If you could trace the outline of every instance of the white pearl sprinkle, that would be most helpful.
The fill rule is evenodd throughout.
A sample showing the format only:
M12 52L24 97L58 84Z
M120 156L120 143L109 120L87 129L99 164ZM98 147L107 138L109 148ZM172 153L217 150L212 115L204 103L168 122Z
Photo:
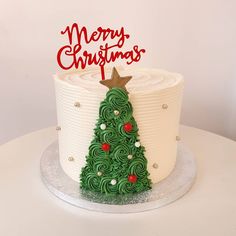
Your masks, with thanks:
M79 102L75 102L74 105L76 107L80 107L80 103Z
M68 156L68 161L74 161L74 157L70 156L69 158Z
M114 113L116 116L119 115L120 112L118 110L114 110Z
M130 154L129 156L128 154L128 158L129 160L133 158L134 157Z
M97 174L97 176L102 176L102 172L98 171Z
M167 109L168 107L168 105L167 104L163 104L162 107L163 109Z
M139 141L135 142L135 147L140 147L141 145Z
M101 130L105 130L106 129L106 125L105 124L101 124L100 127Z
M158 168L158 164L156 163L154 163L153 166L153 168L157 169Z
M117 182L116 179L112 179L111 181L111 185L116 185Z

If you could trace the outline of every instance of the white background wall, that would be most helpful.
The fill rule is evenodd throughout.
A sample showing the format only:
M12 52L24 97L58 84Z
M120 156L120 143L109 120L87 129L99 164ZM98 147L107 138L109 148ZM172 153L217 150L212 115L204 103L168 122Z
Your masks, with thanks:
M0 144L28 132L56 124L55 98L52 75L59 69L56 62L56 52L63 42L59 33L65 26L74 22L88 26L90 30L95 30L98 26L118 28L123 25L131 36L130 44L137 43L148 50L141 62L140 66L164 68L168 70L182 73L186 80L182 116L182 123L211 131L231 138L236 139L236 0L153 0L145 1L131 0L107 1L103 0L85 1L77 0L73 1L47 0L36 1L28 0L14 1L10 0L0 1L0 70L1 74L0 93Z

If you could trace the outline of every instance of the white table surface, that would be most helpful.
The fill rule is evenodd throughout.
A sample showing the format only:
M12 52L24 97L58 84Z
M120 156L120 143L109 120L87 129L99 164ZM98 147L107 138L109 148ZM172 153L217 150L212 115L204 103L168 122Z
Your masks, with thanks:
M60 236L64 235L72 236L76 235L117 236L137 236L142 235L149 236L167 236L172 235L179 236L206 236L236 236L236 142L214 134L194 128L182 126L180 134L184 143L192 150L195 155L198 168L198 173L196 181L190 192L178 200L171 204L153 211L131 214L110 214L93 212L74 207L64 202L53 195L46 189L41 180L39 166L41 153L48 145L56 139L55 127L44 129L24 136L0 146L0 236L7 236Z

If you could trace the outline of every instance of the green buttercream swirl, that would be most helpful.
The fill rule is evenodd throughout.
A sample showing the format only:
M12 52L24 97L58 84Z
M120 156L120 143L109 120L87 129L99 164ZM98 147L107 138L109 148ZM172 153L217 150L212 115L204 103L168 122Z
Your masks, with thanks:
M113 127L107 127L106 129L100 132L101 136L101 140L103 136L103 139L105 143L109 143L112 146L114 146L118 143L119 139L119 135Z
M107 92L106 99L111 107L116 110L118 110L124 106L128 103L128 96L126 92L122 89L112 89Z
M96 158L97 157L105 157L106 155L106 154L101 148L101 143L97 142L95 142L93 141L90 146L89 149L89 156Z
M110 164L110 159L106 158L100 158L96 160L93 164L93 169L95 173L100 172L104 173L103 174L107 172L109 172Z
M114 110L107 101L103 101L102 103L101 101L99 112L100 117L101 117L105 120L110 120L114 118Z
M113 160L121 163L129 161L128 160L128 155L131 153L130 150L129 146L125 143L122 143L118 145L114 148L113 152L112 156L113 154Z
M143 176L147 175L147 164L144 158L138 157L136 155L136 159L135 157L134 159L130 164L129 168L129 172L132 174L134 174L138 177L145 177Z
M91 172L87 174L86 177L86 184L89 189L92 189L96 191L97 192L99 191L100 187L100 180L98 176L94 173Z

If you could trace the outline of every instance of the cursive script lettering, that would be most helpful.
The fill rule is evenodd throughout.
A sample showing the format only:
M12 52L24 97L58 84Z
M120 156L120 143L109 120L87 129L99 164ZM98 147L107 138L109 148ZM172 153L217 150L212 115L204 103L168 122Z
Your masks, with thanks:
M125 42L131 35L127 34L122 26L119 30L115 30L108 28L97 27L97 30L89 34L87 30L84 26L80 28L75 22L72 26L67 26L65 30L60 32L63 35L67 35L69 43L63 46L58 50L57 57L58 64L62 69L67 70L73 68L80 68L85 69L87 65L96 65L100 66L101 70L102 79L105 79L104 67L107 63L114 62L118 59L126 60L126 63L129 65L134 62L138 62L141 58L142 53L145 53L145 49L140 49L136 44L131 50L125 51L121 50ZM85 49L83 49L83 42L85 45L100 41L104 44L99 45L97 52L93 53L89 52ZM108 40L114 42L111 46L106 42ZM67 57L67 63L62 61L64 57Z

